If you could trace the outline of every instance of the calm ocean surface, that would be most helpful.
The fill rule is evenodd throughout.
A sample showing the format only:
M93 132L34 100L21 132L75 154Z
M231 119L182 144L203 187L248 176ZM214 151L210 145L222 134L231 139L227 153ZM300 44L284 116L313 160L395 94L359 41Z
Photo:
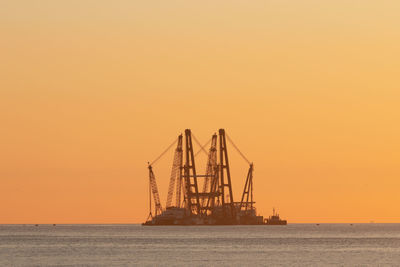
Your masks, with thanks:
M286 226L176 226L144 227L140 225L40 225L0 225L0 266L110 266L145 265L149 266L162 265L197 265L250 266L259 265L278 266L322 266L329 265L352 266L400 266L400 224L320 224L290 224Z

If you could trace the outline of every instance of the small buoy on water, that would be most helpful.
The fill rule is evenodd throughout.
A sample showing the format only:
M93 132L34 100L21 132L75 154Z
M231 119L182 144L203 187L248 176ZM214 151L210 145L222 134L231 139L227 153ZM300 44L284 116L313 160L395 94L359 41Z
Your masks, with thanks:
M56 224L53 224L53 226L56 226Z
M35 224L36 227L40 225L36 224Z

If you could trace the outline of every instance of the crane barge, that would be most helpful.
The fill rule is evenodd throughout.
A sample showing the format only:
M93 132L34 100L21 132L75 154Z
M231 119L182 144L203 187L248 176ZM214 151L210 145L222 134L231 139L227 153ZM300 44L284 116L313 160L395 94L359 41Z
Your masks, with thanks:
M214 134L206 144L202 146L192 133L190 129L186 129L183 137L182 133L153 163L148 163L149 182L150 211L146 222L141 225L151 226L158 225L254 225L271 224L269 219L264 220L263 216L257 215L253 195L253 165L236 146L223 129L219 129L218 134ZM234 202L227 146L227 139L249 165L246 179L240 202ZM161 204L155 176L152 165L176 144L176 146L169 184L166 205L164 210ZM202 151L207 154L207 162L205 174L201 174L197 172L195 156ZM193 140L201 146L199 152L195 154L193 147ZM286 225L286 221L282 221L276 225ZM203 148L210 143L208 152ZM153 195L154 209L151 202Z

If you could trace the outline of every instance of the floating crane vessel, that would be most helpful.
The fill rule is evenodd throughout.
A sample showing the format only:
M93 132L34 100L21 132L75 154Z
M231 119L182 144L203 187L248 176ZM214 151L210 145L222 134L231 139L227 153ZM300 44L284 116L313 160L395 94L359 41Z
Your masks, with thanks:
M201 144L192 133L190 129L186 129L183 137L182 133L154 162L148 163L149 181L150 212L146 222L142 224L147 226L166 225L256 225L271 224L270 218L264 220L263 216L257 215L253 195L253 164L243 154L228 136L224 129L220 129L205 145ZM240 202L235 202L233 197L232 184L228 157L227 140L235 148L240 155L249 165L246 179ZM162 206L153 169L154 164L176 144L176 146L170 179L165 210ZM204 174L198 174L195 158L202 151L208 155L206 169ZM194 154L193 140L200 146L200 150ZM204 147L210 144L208 152ZM151 202L153 196L154 208Z

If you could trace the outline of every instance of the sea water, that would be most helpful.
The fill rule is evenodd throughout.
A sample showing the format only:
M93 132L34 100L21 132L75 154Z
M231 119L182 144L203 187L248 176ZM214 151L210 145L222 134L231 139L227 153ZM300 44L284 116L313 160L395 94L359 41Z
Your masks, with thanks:
M336 266L400 266L400 224L290 224L285 226L145 226L131 225L0 225L0 266L172 266L217 266Z

